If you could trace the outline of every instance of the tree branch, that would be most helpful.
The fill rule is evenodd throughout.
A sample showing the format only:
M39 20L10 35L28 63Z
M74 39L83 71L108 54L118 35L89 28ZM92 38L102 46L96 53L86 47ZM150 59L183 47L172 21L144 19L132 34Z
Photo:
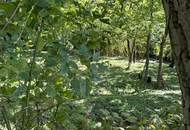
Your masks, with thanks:
M8 118L7 113L5 106L2 106L2 108L1 112L3 116L3 118L5 122L7 129L7 130L11 130L11 127L10 122Z
M17 6L13 12L11 16L1 30L1 33L4 32L5 29L7 28L11 21L13 19L17 12L21 4L20 5L20 1Z
M26 91L26 99L25 106L26 110L25 108L25 113L23 117L23 122L22 126L23 124L22 128L24 127L25 123L25 119L28 115L28 106L30 99L30 95L29 97L31 86L32 86L31 81L32 83L32 74L34 67L36 59L37 49L38 43L39 45L39 40L42 30L42 22L43 22L41 19L40 24L38 28L36 39L34 43L34 48L35 46L32 59L29 72L29 76L28 83Z

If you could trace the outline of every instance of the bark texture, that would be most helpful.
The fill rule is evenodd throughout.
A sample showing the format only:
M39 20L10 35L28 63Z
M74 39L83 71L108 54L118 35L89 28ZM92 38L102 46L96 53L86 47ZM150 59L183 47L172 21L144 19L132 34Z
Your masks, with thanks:
M172 49L175 63L179 79L182 93L182 99L184 119L184 129L186 130L190 130L190 0L163 0L163 3L165 8L166 16L169 17L169 31L171 42Z

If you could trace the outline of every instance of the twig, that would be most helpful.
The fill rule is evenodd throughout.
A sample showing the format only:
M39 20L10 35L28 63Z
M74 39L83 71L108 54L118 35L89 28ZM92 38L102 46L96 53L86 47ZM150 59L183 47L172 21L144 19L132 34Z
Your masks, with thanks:
M10 122L8 118L7 113L5 106L2 106L2 108L1 112L3 116L3 118L7 127L8 130L11 130L11 127Z
M35 43L34 41L34 46L35 46L32 59L30 67L29 74L28 84L26 92L26 98L25 107L28 108L28 104L30 99L30 95L29 97L31 86L32 78L32 74L34 67L36 59L37 49L37 48L39 41L40 35L42 31L42 22L43 22L41 19L40 26L39 24L37 35ZM25 119L28 115L28 109L26 109L25 112L23 119L23 127L25 124Z
M17 6L11 16L1 30L1 33L4 32L5 29L7 28L11 21L13 19L17 12L21 4L20 5L20 1Z
M28 21L32 13L32 12L34 9L37 3L35 4L34 4L29 12L29 13L23 25L23 27L21 31L17 40L16 41L17 44L19 40L20 40L25 29Z
M39 112L40 113L39 105L40 104L36 103L36 111L38 116L37 117L37 121L38 129L40 127L40 123L41 123Z

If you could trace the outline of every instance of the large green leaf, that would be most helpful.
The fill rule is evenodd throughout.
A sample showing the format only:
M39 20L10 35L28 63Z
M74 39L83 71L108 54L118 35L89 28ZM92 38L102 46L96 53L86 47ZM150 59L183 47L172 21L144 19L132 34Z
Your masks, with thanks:
M52 97L52 98L56 96L57 94L57 92L54 86L47 86L46 90L47 96Z
M4 9L0 9L0 16L4 16L5 14L5 10Z

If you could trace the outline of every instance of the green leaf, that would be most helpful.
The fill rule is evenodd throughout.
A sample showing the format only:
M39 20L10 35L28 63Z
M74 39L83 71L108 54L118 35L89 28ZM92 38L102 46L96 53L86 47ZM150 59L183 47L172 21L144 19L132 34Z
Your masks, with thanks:
M39 12L39 16L43 17L41 18L48 16L49 15L47 10L46 9L43 9Z
M88 47L84 44L82 44L79 49L79 54L82 55L86 56L87 58L89 56L89 52Z
M69 72L69 68L68 63L64 62L61 64L61 74L63 74L63 75Z
M44 9L45 7L46 9L49 8L55 6L55 0L38 0L38 2L37 6Z
M63 48L61 51L62 61L64 62L68 62L68 54Z
M57 58L53 57L48 57L46 61L46 66L48 67L52 67L57 65Z
M75 76L71 81L71 87L73 88L74 92L78 94L79 91L80 93L80 85L79 78L78 80Z
M6 15L5 14L5 10L1 9L0 10L0 16Z
M100 21L106 24L110 24L110 19L106 17L105 18L101 18Z
M46 92L49 97L55 97L57 94L56 90L54 86L49 86L46 88Z
M76 78L76 77L72 79L71 82L71 86L73 89L75 93L76 94L81 97L84 98L88 96L90 91L89 86L88 80L84 77Z
M2 68L1 70L0 68L0 73L1 71L0 76L4 77L5 76L9 74L7 73L9 73L7 68Z
M4 14L6 11L7 14L5 15L10 15L14 9L16 5L17 4L11 3L6 3L2 2L4 3L0 2L0 9L3 10Z
M80 83L80 87L81 97L85 98L86 96L87 98L88 94L87 86L88 88L87 83L85 78L81 78Z
M18 87L13 94L13 97L19 98L21 96L25 94L27 87L23 85L19 86Z
M42 51L46 43L46 42L41 40L38 45L37 47L37 51L40 51L38 52Z
M21 72L19 75L20 79L24 81L28 81L29 79L29 74L26 70L26 72Z
M88 67L90 67L90 62L89 58L84 56L80 56L80 58L81 64L86 65Z

